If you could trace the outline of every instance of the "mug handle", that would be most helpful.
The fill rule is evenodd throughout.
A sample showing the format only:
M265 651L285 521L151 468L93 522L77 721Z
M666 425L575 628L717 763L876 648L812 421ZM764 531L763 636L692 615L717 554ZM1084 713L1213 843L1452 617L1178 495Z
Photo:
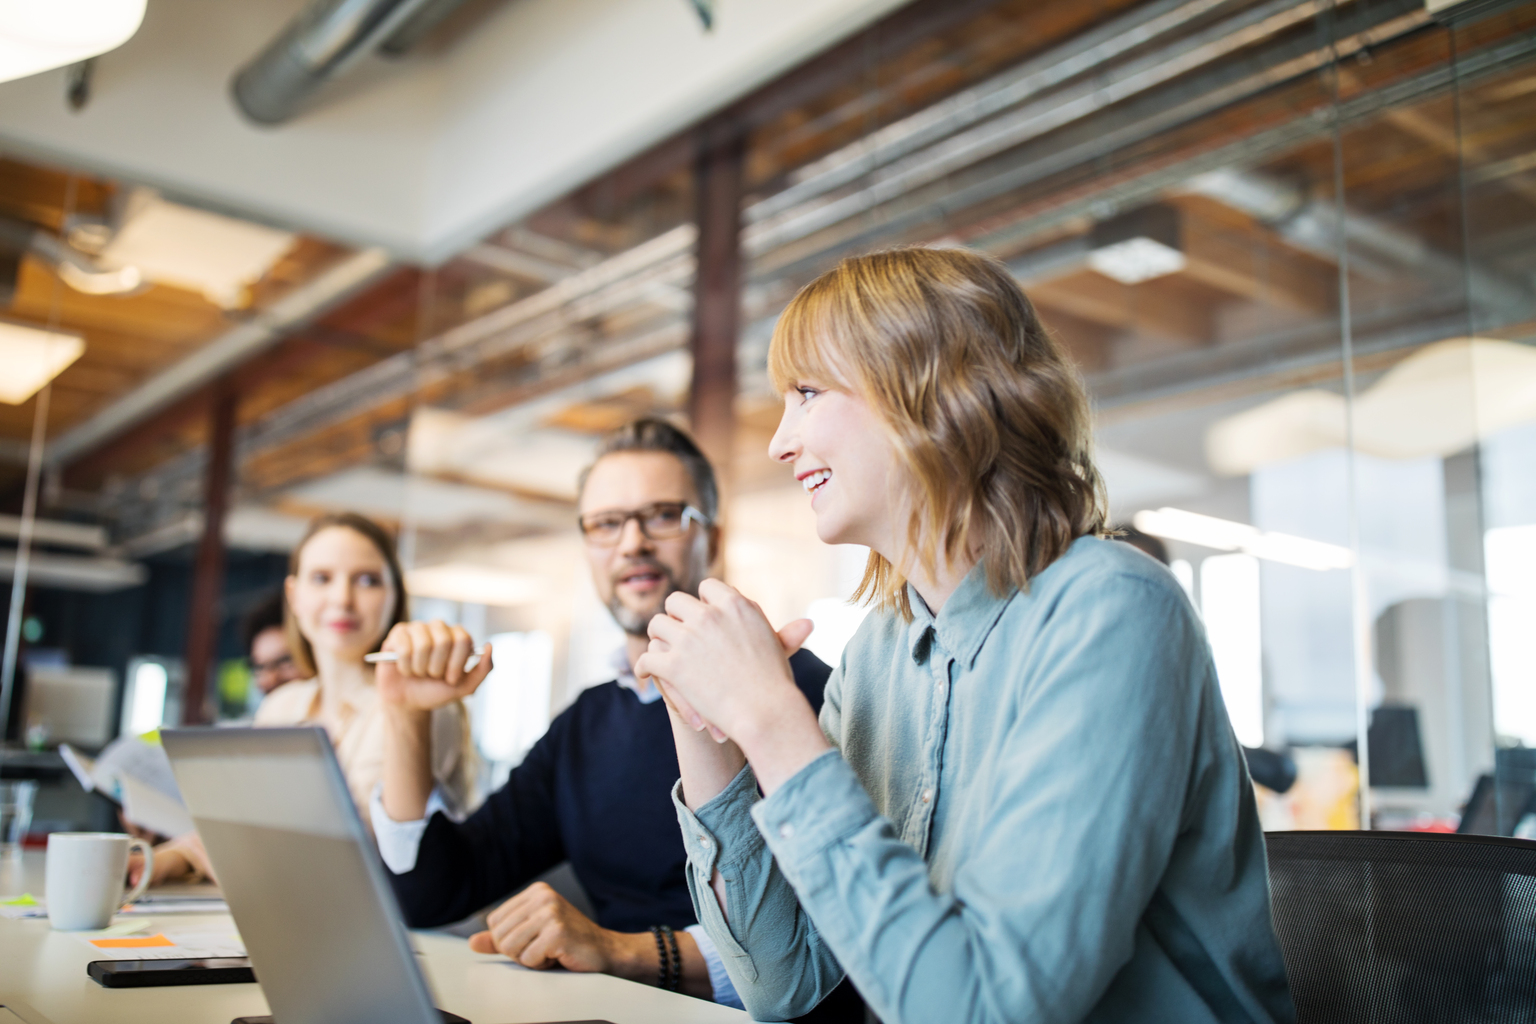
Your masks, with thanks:
M124 896L122 902L125 906L134 902L142 896L148 887L152 875L153 863L153 849L150 843L140 838L130 838L129 849L130 856L136 846L140 849L144 859L143 868L139 881L128 894Z

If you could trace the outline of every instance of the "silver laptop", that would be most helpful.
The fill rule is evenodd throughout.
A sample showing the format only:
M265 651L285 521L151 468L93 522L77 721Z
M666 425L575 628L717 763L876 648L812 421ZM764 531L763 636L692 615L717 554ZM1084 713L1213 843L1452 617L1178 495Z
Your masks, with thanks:
M383 867L353 803L327 735L322 728L165 730L161 735L182 794L196 824L275 1020L281 1024L436 1024L460 1019L434 1009L431 991L416 962L398 906Z

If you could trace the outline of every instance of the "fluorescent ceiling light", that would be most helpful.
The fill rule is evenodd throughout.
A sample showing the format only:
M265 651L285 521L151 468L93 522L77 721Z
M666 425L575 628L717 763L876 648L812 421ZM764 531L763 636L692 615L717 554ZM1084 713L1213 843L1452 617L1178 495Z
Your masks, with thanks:
M30 555L28 565L28 581L30 585L93 592L108 592L138 586L147 581L149 574L146 566L116 558L72 556L33 551ZM0 580L13 580L17 567L17 553L13 550L0 550Z
M116 48L133 36L142 22L147 0L0 0L0 83L79 62Z
M1087 261L1089 266L1100 273L1124 284L1136 284L1183 270L1187 263L1183 253L1152 238L1136 237L1090 252Z
M1157 510L1142 510L1133 517L1134 526L1142 532L1167 539L1181 541L1223 551L1241 551L1266 560L1321 571L1351 567L1355 563L1351 551L1344 547L1281 533L1261 531L1250 525L1172 508L1165 507Z
M84 341L81 335L51 331L0 320L0 365L5 365L5 372L0 375L0 402L18 405L28 400L80 356L84 350Z
M1090 236L1091 249L1087 262L1092 269L1124 284L1136 284L1183 270L1187 263L1181 244L1181 225L1179 211L1173 207L1159 204L1139 209L1096 224Z
M107 534L104 526L80 524L57 520L33 519L31 542L98 551L107 546ZM16 516L0 514L0 538L18 539L22 531L22 519Z
M1401 361L1358 397L1354 409L1355 450L1378 457L1396 459L1449 456L1494 433L1536 419L1536 347L1503 340L1460 337L1428 345ZM1215 472L1243 476L1262 466L1346 445L1349 410L1342 395L1311 388L1291 393L1213 424L1206 435L1206 457Z
M542 589L538 578L531 575L466 563L450 563L410 570L406 574L407 591L413 596L436 598L467 603L498 606L512 606L529 604L538 600Z
M164 201L150 192L148 196L131 205L125 223L102 252L103 263L134 269L150 280L201 292L208 300L226 309L245 306L247 288L265 275L270 267L292 247L296 238L292 233Z

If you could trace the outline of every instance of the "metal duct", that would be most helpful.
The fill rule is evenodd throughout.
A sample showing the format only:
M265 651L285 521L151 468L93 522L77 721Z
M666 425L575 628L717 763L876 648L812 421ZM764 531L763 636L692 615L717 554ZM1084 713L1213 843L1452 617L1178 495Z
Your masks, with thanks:
M427 0L414 14L403 21L395 32L385 39L378 49L381 54L390 57L402 56L411 50L440 25L463 4L466 0Z
M73 247L57 236L32 224L7 218L0 218L0 253L33 255L49 265L71 288L87 294L106 295L124 295L139 289L145 283L137 267L129 266L113 269L104 267L89 255ZM0 301L8 301L8 296L0 295ZM4 283L0 281L0 291L4 291Z
M231 87L236 104L246 116L257 123L275 125L288 120L317 88L374 50L434 0L317 0L299 14L264 50L234 76Z
M1336 261L1341 240L1348 246L1351 269L1388 281L1401 269L1437 281L1460 282L1465 272L1473 303L1506 312L1530 309L1536 297L1524 283L1475 263L1464 269L1462 256L1438 251L1421 238L1389 222L1355 211L1341 211L1332 199L1313 197L1300 187L1253 172L1224 168L1191 178L1183 191L1206 196L1246 213L1277 231L1291 245L1330 261Z

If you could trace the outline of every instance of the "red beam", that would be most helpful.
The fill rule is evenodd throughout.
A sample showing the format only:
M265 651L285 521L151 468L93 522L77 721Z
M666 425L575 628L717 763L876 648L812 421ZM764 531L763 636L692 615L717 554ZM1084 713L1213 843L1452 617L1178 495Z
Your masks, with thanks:
M695 174L696 221L698 229L692 339L693 373L689 412L694 434L722 478L728 476L735 422L734 403L737 381L736 357L741 305L741 205L744 140L739 134L727 133L723 139L710 137L708 124L700 134L701 146Z
M224 377L213 389L209 410L210 419L204 502L204 525L194 564L186 652L186 671L182 702L182 724L194 725L206 722L205 702L215 655L221 611L226 555L223 537L223 528L231 483L234 431L239 396L230 378Z

